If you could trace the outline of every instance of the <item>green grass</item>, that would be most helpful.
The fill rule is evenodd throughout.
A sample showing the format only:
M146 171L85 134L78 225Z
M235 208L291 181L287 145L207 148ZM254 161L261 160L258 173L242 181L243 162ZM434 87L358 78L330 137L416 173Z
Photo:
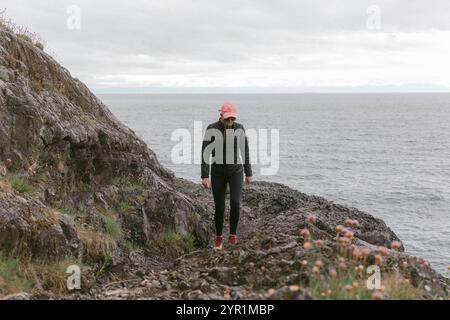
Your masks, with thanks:
M117 220L116 216L115 215L112 211L108 211L104 214L105 222L105 226L107 234L111 236L115 241L120 241L123 239L123 235L120 224Z
M77 265L82 267L81 261L79 261L71 257L67 257L61 261L51 262L42 261L40 262L33 262L29 261L23 264L22 271L25 274L30 277L30 281L35 282L35 286L38 283L44 290L48 290L58 294L62 294L67 293L67 279L69 275L65 272L70 265Z
M169 231L161 234L156 237L156 242L159 246L162 249L168 254L172 256L177 256L184 253L191 251L195 248L195 237L191 234L183 235L179 233L173 231Z
M111 216L106 216L105 219L106 224L106 228L107 234L111 235L111 237L117 241L121 240L122 238L122 233L119 225L115 218Z
M415 300L423 298L424 292L420 289L413 286L408 282L403 277L399 275L392 274L385 277L384 281L384 285L386 288L388 298L394 300Z
M98 266L98 267L95 273L96 278L100 278L105 276L108 275L110 271L113 264L113 258L111 253L107 252L104 256L104 258Z
M84 251L83 252L83 262L91 265L96 264L102 263L110 257L117 246L116 241L110 235L106 234L93 230L85 229L80 229L79 232Z
M31 86L34 92L35 91L36 93L40 93L43 89L43 85L41 81L36 80L32 80L31 82Z
M355 273L351 272L342 274L335 277L312 275L310 280L309 287L311 295L316 299L346 300L364 300L371 299L372 295L372 292L366 288L366 284L362 278L357 277ZM350 291L346 286L352 287Z
M16 271L18 262L16 259L9 258L0 253L0 277L6 280L11 280L14 276L14 272Z
M29 258L23 257L19 259L7 257L0 253L0 294L12 294L22 292L31 292L36 288L41 288L57 294L63 294L67 293L67 280L68 274L66 274L67 267L71 265L79 265L81 268L81 263L73 258L66 258L63 260L55 262L48 262L44 261L36 262L32 262Z
M113 180L113 184L114 184L121 187L127 188L132 186L132 183L131 183L129 178L125 176L118 176L120 177L115 177Z
M5 294L6 293L10 293L25 292L30 291L32 287L32 283L30 281L19 276L19 260L3 255L0 251L0 294L3 290Z
M302 260L307 262L304 271L308 275L307 280L304 280L299 283L300 287L306 288L310 293L313 299L340 300L367 300L371 299L398 300L411 300L422 299L424 295L424 291L415 287L398 272L383 272L381 275L381 285L379 289L372 290L367 287L367 281L369 276L366 272L369 264L366 260L354 260L350 250L345 250L337 253L339 260L345 267L340 270L340 266L338 262L333 262L328 257L324 257L322 252L311 250L309 255ZM323 261L328 261L329 266L323 267ZM314 241L311 235L307 241ZM334 269L334 273L329 271Z
M29 193L33 191L33 187L31 185L26 179L19 177L15 176L11 178L10 177L10 181L11 187L20 193Z
M366 285L367 277L365 271L360 275L351 269L347 271L339 272L333 277L325 272L319 274L311 274L309 284L303 286L308 288L311 295L314 299L341 300L366 300L373 299L373 295L377 290L368 289ZM420 289L413 286L404 278L398 273L382 273L381 286L383 289L383 299L394 300L411 300L422 299L424 292Z
M20 258L14 258L3 255L0 251L0 293L11 294L21 292L30 292L36 287L51 291L58 294L66 293L67 289L67 277L66 270L69 265L79 265L81 268L81 263L75 259L69 257L57 262L39 261L41 262L32 261L28 256L20 256Z
M122 213L127 213L131 208L131 207L128 203L124 202L119 202L116 207L117 210Z
M112 184L113 184L119 187L126 188L132 188L136 190L140 190L140 191L144 190L144 187L139 181L133 180L129 177L124 175L120 175L122 176L117 176L112 179Z
M76 216L78 215L78 211L75 209L71 207L63 207L55 209L63 214L71 216Z
M190 220L192 224L196 224L201 219L201 215L200 214L196 212L192 212L190 216Z
M77 192L81 192L82 193L91 191L91 186L87 183L85 183L81 181L76 184L76 190Z
M133 242L128 240L125 240L124 242L124 246L130 251L136 251L142 249L139 246L139 244Z

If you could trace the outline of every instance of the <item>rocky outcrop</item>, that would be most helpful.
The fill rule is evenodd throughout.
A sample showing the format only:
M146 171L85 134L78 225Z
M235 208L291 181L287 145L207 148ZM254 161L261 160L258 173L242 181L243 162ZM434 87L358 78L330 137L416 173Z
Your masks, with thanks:
M0 247L2 251L18 254L25 252L29 252L34 257L40 258L61 259L68 255L78 256L80 248L80 240L73 224L70 218L62 216L57 212L45 206L42 202L27 195L20 195L9 186L0 181Z
M220 253L212 252L210 244L212 238L214 205L210 191L192 182L176 177L159 163L156 156L134 132L119 122L99 99L52 58L24 37L19 37L6 27L0 26L0 252L12 256L26 256L38 261L57 261L70 256L86 266L84 275L91 284L80 293L62 297L68 298L152 298L161 299L184 298L192 299L215 298L287 298L308 299L314 296L308 289L298 287L299 283L308 285L313 279L301 261L321 259L321 269L333 268L341 262L343 251L336 234L336 226L345 224L347 220L358 220L358 226L352 229L350 243L343 248L351 254L360 248L368 248L364 264L372 262L380 250L379 246L387 247L398 238L384 222L356 209L334 204L320 197L310 196L280 184L259 181L244 187L239 245ZM384 259L383 269L388 273L401 268L402 275L426 293L427 298L448 295L448 281L436 273L425 263L405 255L402 247ZM194 238L192 251L175 260L161 235L171 233ZM10 296L19 299L61 297L39 283L39 293ZM300 234L301 229L308 229L311 239ZM314 214L314 222L307 221L308 214ZM348 267L362 261L345 262Z
M120 197L133 204L133 209L126 215L121 215L124 226L129 227L130 239L142 244L153 233L163 227L184 234L195 232L200 240L207 241L207 232L196 216L205 212L195 200L188 198L173 188L174 177L172 173L161 166L155 155L135 133L118 121L106 107L81 82L74 78L52 58L32 43L1 26L0 36L0 163L8 164L9 175L19 175L32 183L36 190L38 200L34 201L21 197L22 206L16 203L18 208L13 215L11 207L4 205L1 212L11 221L40 221L39 214L45 206L60 208L73 208L81 213L78 221L100 229L105 228L105 220L98 207L105 209L112 205L111 197ZM21 232L10 230L0 236L0 249L5 250L14 243L10 237ZM41 245L46 248L53 247L48 241L54 241L51 236L42 236ZM45 252L36 247L32 255L43 255L54 256L53 251ZM32 225L14 226L14 230L24 228L35 229ZM68 240L66 248L58 248L61 253L71 250ZM27 242L35 238L21 237ZM119 186L114 189L115 180ZM126 191L131 194L125 198Z

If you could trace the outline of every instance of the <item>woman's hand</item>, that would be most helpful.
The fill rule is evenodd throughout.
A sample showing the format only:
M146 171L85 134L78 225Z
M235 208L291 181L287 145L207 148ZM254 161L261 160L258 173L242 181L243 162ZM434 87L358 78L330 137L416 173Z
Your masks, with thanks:
M202 180L202 184L204 188L209 189L211 188L211 185L210 178L203 178Z
M252 176L246 176L245 178L245 182L247 185L252 183Z

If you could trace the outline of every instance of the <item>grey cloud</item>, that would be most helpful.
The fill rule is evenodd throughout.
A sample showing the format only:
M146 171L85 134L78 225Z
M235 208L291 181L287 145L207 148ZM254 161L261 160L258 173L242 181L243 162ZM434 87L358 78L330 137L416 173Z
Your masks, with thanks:
M326 56L332 51L341 52L380 53L380 63L400 63L394 53L411 50L420 45L416 42L400 41L394 37L373 41L371 31L366 29L367 7L374 4L381 8L381 31L386 34L400 32L426 32L430 30L450 30L450 2L443 0L438 1L404 0L395 1L339 0L314 1L310 0L275 1L271 0L231 0L225 1L203 0L130 1L46 0L2 0L0 7L6 7L8 14L18 23L28 26L42 35L59 60L77 76L94 86L99 83L97 79L118 75L114 83L127 80L122 76L127 74L196 75L210 73L210 77L216 77L232 68L251 70L270 68L311 69L364 68L364 65L353 65L347 61L333 61L321 60L321 56ZM71 31L66 28L66 7L73 4L79 5L82 11L82 24L80 31ZM352 35L359 33L367 33L367 39L361 38L352 40ZM394 57L386 60L383 55L393 51ZM273 63L267 60L274 57L279 59Z

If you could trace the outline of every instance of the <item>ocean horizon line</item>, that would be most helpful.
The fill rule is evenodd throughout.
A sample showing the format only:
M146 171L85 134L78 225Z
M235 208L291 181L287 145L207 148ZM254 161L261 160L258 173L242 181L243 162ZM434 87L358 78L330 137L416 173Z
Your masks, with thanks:
M450 91L391 91L369 92L107 92L97 91L93 89L89 89L95 94L98 95L363 95L394 94L450 94Z

